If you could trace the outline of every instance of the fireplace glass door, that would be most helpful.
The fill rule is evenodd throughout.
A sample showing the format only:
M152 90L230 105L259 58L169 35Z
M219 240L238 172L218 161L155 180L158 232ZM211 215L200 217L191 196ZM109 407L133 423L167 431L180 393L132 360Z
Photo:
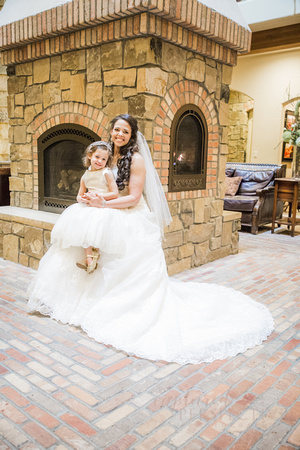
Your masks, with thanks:
M179 191L186 190L205 189L206 181L207 131L206 122L200 110L194 105L186 105L177 112L174 118L171 130L171 147L169 181L169 190L174 192Z
M38 144L39 166L39 209L44 211L59 212L75 202L80 183L80 179L84 172L82 159L85 149L90 143L101 139L96 134L84 128L70 124L62 126L54 127L40 137Z

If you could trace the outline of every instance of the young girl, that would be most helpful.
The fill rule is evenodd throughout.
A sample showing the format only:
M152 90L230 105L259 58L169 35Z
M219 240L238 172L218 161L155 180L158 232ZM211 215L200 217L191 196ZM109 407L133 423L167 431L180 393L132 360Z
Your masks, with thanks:
M98 141L89 145L86 150L83 159L84 167L89 168L85 172L81 179L79 191L77 197L77 201L83 203L88 204L86 196L86 192L93 192L101 194L105 201L113 199L118 197L118 189L112 171L107 166L111 162L112 156L110 145L103 141ZM85 248L85 259L81 262L77 263L78 267L85 270L89 273L92 273L97 267L97 262L99 258L99 249L91 246Z

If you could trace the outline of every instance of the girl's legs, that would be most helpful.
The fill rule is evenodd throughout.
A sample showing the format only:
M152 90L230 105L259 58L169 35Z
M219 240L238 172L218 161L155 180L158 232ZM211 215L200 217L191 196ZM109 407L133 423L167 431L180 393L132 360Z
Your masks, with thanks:
M89 247L84 249L85 251L85 255L86 255L84 260L76 263L77 267L78 267L87 271L88 273L92 273L97 267L97 262L100 256L99 251L100 250L94 247L90 246Z

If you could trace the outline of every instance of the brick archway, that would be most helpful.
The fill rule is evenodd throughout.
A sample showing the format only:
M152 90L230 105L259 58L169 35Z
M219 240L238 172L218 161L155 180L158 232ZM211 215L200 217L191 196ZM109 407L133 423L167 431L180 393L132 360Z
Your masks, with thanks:
M160 176L165 192L168 191L169 161L170 157L170 139L172 122L177 111L183 106L187 104L193 104L199 107L203 114L206 120L208 131L208 149L207 172L207 185L206 190L201 190L167 193L167 200L177 200L185 198L191 198L212 196L216 196L217 184L218 150L219 142L218 129L218 116L213 102L207 91L196 82L192 81L180 81L172 86L167 92L164 99L161 102L159 111L155 119L154 130L154 148L153 156L154 164Z
M108 138L108 129L107 131L108 117L102 111L89 105L75 102L65 102L47 108L39 115L34 119L28 127L28 132L32 134L33 164L33 188L34 192L33 199L33 208L38 210L38 145L37 147L38 138L46 131L56 125L72 123L83 126L97 134L105 140Z

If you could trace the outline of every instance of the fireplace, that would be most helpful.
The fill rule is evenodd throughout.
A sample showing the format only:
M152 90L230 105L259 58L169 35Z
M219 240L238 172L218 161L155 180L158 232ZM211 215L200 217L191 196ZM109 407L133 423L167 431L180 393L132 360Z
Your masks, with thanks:
M192 190L205 189L206 185L207 151L207 123L200 109L191 104L188 104L178 110L174 117L171 129L170 156L169 183L169 191L172 192L188 190Z
M44 211L55 212L60 212L65 208L75 202L79 187L81 177L84 172L82 158L86 147L92 142L100 140L99 136L87 129L78 125L72 124L57 125L45 132L38 140L38 168L39 190L39 209Z

